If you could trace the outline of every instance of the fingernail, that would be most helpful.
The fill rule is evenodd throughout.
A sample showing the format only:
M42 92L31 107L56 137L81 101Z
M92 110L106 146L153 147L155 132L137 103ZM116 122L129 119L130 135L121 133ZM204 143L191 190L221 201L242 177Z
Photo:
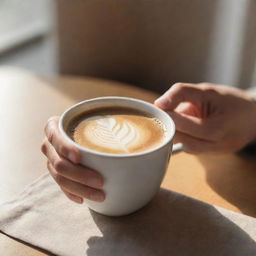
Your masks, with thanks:
M73 195L70 195L71 199L75 202L79 204L82 204L83 202L83 198Z
M156 104L161 106L164 107L168 105L168 99L167 98L162 96L163 97L158 98L155 102Z
M77 158L75 153L71 151L71 152L68 153L68 157L70 161L71 160L73 163L77 163Z
M74 198L75 202L79 203L77 204L82 204L83 203L83 199L79 197L75 197L77 198Z

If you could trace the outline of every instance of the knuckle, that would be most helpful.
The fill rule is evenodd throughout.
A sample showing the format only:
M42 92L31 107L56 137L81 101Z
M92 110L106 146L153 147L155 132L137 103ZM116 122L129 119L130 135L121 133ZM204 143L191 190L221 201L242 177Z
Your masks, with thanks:
M205 83L201 84L201 86L202 90L208 94L209 95L215 95L217 93L216 90L216 86L213 85L208 83Z
M50 143L52 144L54 135L54 131L48 126L47 128L46 126L45 133L47 138Z
M57 184L61 185L59 186L64 186L65 182L65 179L60 175L56 174L54 178Z
M171 87L175 89L180 89L184 88L184 83L179 82L177 83L176 83Z
M52 118L49 118L46 123L45 127L44 128L45 133L47 134L48 131L50 126L51 126L52 120Z
M65 157L66 155L67 157L68 152L68 148L64 145L59 145L58 149L59 153L60 154Z
M41 149L40 147L42 153L45 154L47 150L47 148L46 141L44 140L41 145Z
M175 89L177 93L183 94L183 93L187 94L191 92L191 91L195 89L195 85L193 84L183 83L179 82L179 83L174 84L174 91Z
M56 119L56 117L52 117L50 118L49 118L47 122L44 130L47 138L48 138L49 142L52 143L53 138L54 134L54 130Z
M58 119L58 117L57 116L53 116L51 117L47 120L47 124L51 124L56 122Z
M62 172L65 171L66 164L64 160L59 159L55 161L53 165L54 169L58 172Z
M51 169L51 166L49 165L51 165L48 159L46 166L47 164L47 168L50 172Z
M214 87L213 85L209 83L204 82L202 83L197 84L200 85L198 86L202 88L201 89L205 90L210 89Z

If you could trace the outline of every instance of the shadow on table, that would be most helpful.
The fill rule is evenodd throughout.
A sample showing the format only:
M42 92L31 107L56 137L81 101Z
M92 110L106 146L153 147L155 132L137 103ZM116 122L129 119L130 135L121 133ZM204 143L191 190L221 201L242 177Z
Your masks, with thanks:
M256 190L255 182L256 178L256 160L255 155L256 154L252 155L244 153L242 154L216 155L204 155L198 156L198 160L201 162L204 167L205 172L206 176L206 180L210 187L217 193L226 200L234 205L242 212L250 216L256 217L256 206L255 202Z
M102 237L92 237L87 241L89 248L86 255L92 256L101 255L105 256L110 255L131 255L164 256L169 255L176 256L181 255L212 256L230 255L235 256L256 255L256 244L253 239L239 227L224 216L212 206L167 190L162 189L153 201L143 209L133 214L123 217L108 217L95 213L91 211L92 216L99 229L102 233Z

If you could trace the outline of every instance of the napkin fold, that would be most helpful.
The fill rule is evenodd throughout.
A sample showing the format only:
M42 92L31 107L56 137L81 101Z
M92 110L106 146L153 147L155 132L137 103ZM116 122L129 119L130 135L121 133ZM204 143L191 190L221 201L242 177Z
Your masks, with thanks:
M49 254L65 256L81 256L85 255L94 256L164 256L168 255L177 256L205 256L240 255L246 256L256 255L256 219L211 205L165 189L161 189L154 199L147 206L133 214L121 217L109 217L98 214L88 209L85 204L79 205L72 202L66 198L47 173L25 189L18 198L0 206L0 229L3 233L36 247L46 250Z

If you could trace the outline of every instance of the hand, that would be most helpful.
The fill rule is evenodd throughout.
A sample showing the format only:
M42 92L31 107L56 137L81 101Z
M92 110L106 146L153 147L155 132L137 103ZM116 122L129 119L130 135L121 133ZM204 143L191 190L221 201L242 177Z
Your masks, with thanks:
M57 183L68 198L78 203L83 203L83 198L88 198L86 199L102 202L105 198L104 192L102 191L103 183L103 179L101 175L97 172L93 170L87 168L79 164L80 159L80 155L78 150L73 146L66 142L62 137L58 129L58 125L59 117L54 117L49 119L45 128L45 133L46 137L41 147L41 151L45 154L48 160L47 165L49 171L51 175Z
M191 153L210 152L234 152L242 148L248 144L256 140L256 101L245 91L227 86L219 85L219 86L207 83L194 84L176 83L168 91L155 101L155 105L169 113L175 122L177 131L174 140L175 143L183 143L185 151Z

